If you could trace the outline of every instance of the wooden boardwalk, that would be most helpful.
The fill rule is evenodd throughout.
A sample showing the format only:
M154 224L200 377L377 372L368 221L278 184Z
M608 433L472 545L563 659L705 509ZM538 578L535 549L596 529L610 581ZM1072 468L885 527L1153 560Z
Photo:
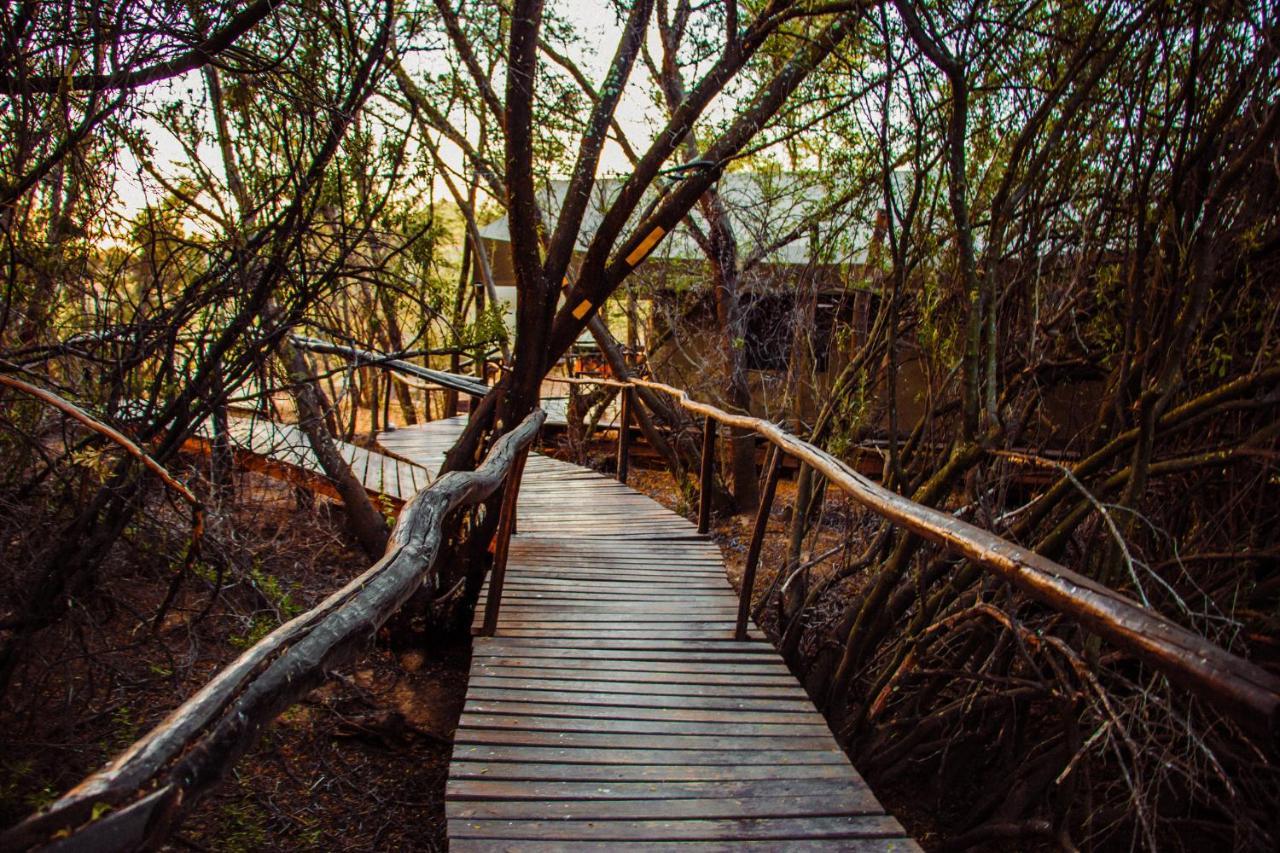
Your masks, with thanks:
M526 466L497 635L475 640L468 696L456 736L447 797L449 837L454 850L658 849L917 850L897 821L886 813L836 744L824 721L768 642L758 636L742 643L732 640L737 605L717 546L684 519L637 492L584 468L533 455ZM433 470L463 424L455 419L383 434L386 447Z
M245 466L336 498L340 497L326 476L305 435L298 427L261 418L231 417L228 424L228 435L233 449ZM370 451L352 444L335 440L336 448L369 493L389 497L398 507L430 483L431 477L426 468L382 453ZM199 452L209 453L213 432L206 422L189 444Z

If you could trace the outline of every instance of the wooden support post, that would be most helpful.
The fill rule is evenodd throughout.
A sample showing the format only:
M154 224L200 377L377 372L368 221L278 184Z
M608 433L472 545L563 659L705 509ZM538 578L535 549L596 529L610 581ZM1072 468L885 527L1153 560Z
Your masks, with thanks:
M771 449L764 488L761 494L752 535L747 553L742 582L735 634L735 640L746 640L755 578L771 508L781 471L783 454L780 448L775 447Z
M713 486L717 423L713 418L708 416L704 421L703 440L700 473L700 496L697 531L701 534L706 534L709 530Z
M626 484L629 471L630 439L630 426L633 389L629 386L620 389L620 407L618 433L616 474L618 482Z
M515 461L508 475L503 497L495 539L495 546L483 625L481 635L493 636L496 630L511 536L515 529L517 503L525 465L530 448L526 446Z

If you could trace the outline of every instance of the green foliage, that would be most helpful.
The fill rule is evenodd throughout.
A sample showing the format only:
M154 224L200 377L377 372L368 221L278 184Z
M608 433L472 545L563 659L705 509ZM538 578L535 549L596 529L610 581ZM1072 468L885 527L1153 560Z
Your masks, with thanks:
M292 591L279 579L263 570L259 565L255 565L249 572L248 580L261 596L269 603L271 610L254 613L244 633L231 636L230 641L233 646L241 649L250 648L282 624L303 612L303 606L295 601Z
M247 784L241 782L239 786L240 794L238 799L223 804L218 810L220 821L218 828L218 849L233 853L255 853L271 846L271 838L268 828L269 815L264 808L252 799L252 794Z
M31 759L7 759L0 762L0 809L7 813L19 813L24 811L41 809L57 799L59 791L47 783L32 787L32 774L36 772L36 765Z

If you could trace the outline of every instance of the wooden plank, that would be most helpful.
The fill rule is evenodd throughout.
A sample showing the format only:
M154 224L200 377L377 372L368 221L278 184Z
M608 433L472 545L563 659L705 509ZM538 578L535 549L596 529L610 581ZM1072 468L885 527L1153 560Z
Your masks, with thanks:
M487 761L472 762L455 758L451 764L451 776L460 779L481 779L519 781L644 782L688 782L775 781L807 779L848 780L853 773L848 767L835 764L817 764L771 765L742 764L728 765L641 764L527 763L495 763Z
M643 820L561 821L465 819L451 822L450 833L457 838L566 841L641 840L649 842L769 840L879 838L901 836L904 831L895 819L882 815L849 815L851 816L792 818L741 818L734 820Z
M473 661L473 666L482 667L487 671L510 670L522 671L526 668L549 669L561 672L596 671L617 673L624 672L693 674L735 677L775 676L791 678L790 672L779 662L766 659L758 663L741 662L735 659L719 662L690 662L682 658L667 662L656 661L552 659L529 657L502 657L482 656Z
M726 639L732 637L732 624L727 628L709 629L652 629L638 628L631 630L614 629L608 633L608 639L638 639L646 637L671 640L688 639ZM562 626L542 628L533 628L505 626L499 623L499 632L508 637L537 639L558 638L589 640L601 636L599 628Z
M787 672L759 673L688 671L680 672L592 669L568 669L525 667L491 667L481 665L472 670L475 674L500 679L537 680L541 683L552 681L579 680L594 682L621 682L662 684L685 682L693 680L702 685L724 685L740 688L749 693L747 688L770 686L794 688L795 684L794 678Z
M648 799L668 800L673 802L733 799L743 801L759 797L821 797L847 795L861 798L868 795L866 785L846 787L843 780L815 779L775 780L766 785L747 780L663 782L612 782L554 781L534 780L515 782L506 780L454 778L448 781L447 796L452 801L479 801L483 800L538 801L545 805L557 800L606 802L615 800L634 801Z
M704 598L711 601L732 600L734 596L715 583L716 579L710 577L682 576L663 577L650 574L633 574L619 567L612 575L589 571L584 571L571 567L555 570L545 567L534 569L518 566L520 570L511 583L519 585L510 588L542 592L563 592L591 594L629 593L647 596L685 596L685 600L690 602Z
M509 602L519 599L533 605L552 603L575 603L583 606L637 603L649 602L655 604L679 603L689 608L711 606L722 608L725 602L732 600L730 596L708 592L699 597L707 600L692 600L687 590L632 588L603 588L597 585L577 585L577 595L572 588L550 588L533 586L523 582L505 587L503 600Z
M700 652L711 652L723 654L758 654L768 656L776 656L772 646L761 640L740 641L727 637L715 640L646 637L638 638L629 638L598 636L586 640L563 637L528 639L517 639L509 637L486 638L475 642L475 649L496 650L551 648L578 650L585 654L597 651L640 650L687 653Z
M879 803L864 790L826 791L819 795L805 796L770 796L747 798L690 799L667 801L645 798L629 800L564 800L548 802L524 800L477 801L473 800L451 802L448 807L449 817L467 820L673 820L679 819L828 817L833 816L884 815Z
M467 693L477 700L538 702L558 704L638 707L645 708L657 706L664 710L688 709L734 711L768 711L809 713L812 707L806 699L791 699L776 697L757 698L726 695L675 695L663 694L660 699L647 689L641 692L623 692L614 688L607 691L538 690L516 687L491 687L478 685Z
M578 619L582 617L604 615L614 618L621 616L630 618L642 615L668 617L709 617L722 618L727 614L731 616L737 615L725 602L708 601L704 602L635 600L625 601L603 599L589 600L557 599L551 602L535 598L526 598L518 602L504 597L504 601L512 606L507 611L511 614L528 614L536 617L546 614L562 614L568 618Z
M676 649L667 651L651 649L592 649L588 648L533 646L522 648L517 646L506 645L473 651L473 660L479 661L489 657L516 655L531 661L553 661L556 666L579 661L584 665L595 665L601 662L629 662L647 666L668 662L711 665L716 664L733 664L771 666L783 666L777 660L767 655L755 653L705 651Z
M794 699L802 702L808 697L794 680L781 686L750 683L710 683L702 679L695 680L678 674L657 674L651 679L638 679L635 673L624 674L615 680L602 677L608 673L585 673L578 678L529 677L517 674L509 677L494 673L480 670L472 674L471 683L478 688L537 691L574 692L628 692L647 695L656 699L670 697L701 697L722 696L749 699Z
M827 748L750 750L668 749L614 747L607 749L561 747L553 745L526 746L520 745L496 745L459 743L454 746L454 760L496 763L528 764L533 763L603 765L643 765L657 762L687 766L739 766L746 764L779 767L794 765L832 765L848 769L845 757Z
M792 723L748 723L735 718L731 720L723 718L700 721L686 721L666 719L650 720L630 720L621 718L555 717L530 714L500 714L469 712L464 713L459 724L459 730L470 729L566 732L601 732L650 735L723 735L730 734L743 739L803 736L824 738L833 743L830 733L825 725L810 720Z
M693 611L682 613L674 613L667 610L654 611L648 608L632 609L625 610L621 608L603 611L593 608L580 608L568 609L536 608L515 608L508 612L504 607L501 620L513 627L522 626L527 627L565 625L581 625L585 623L603 623L610 626L617 624L620 619L625 619L625 626L652 624L656 627L664 625L674 628L687 626L711 624L722 626L726 620L732 621L735 614L712 611Z
M732 841L682 841L677 844L664 844L661 849L674 849L682 853L737 853L741 851L776 851L784 850L788 853L831 853L834 844L829 840L789 839L782 843L774 840L759 841L736 839ZM511 851L515 853L562 853L566 848L564 841L536 841L524 839L513 841L495 839L459 838L450 842L450 850L459 853L470 851ZM838 849L850 853L919 853L921 848L908 838L902 837L839 839ZM646 851L656 849L653 841L610 840L606 841L574 841L572 848L577 853L612 853L619 848L631 851Z
M806 724L820 719L807 707L799 709L780 707L776 704L753 708L725 708L715 703L704 703L705 707L685 704L680 707L665 705L660 707L649 704L602 703L596 704L508 694L500 698L468 697L465 714L522 715L531 718L536 716L560 718L625 720L636 721L716 722L727 719L726 710L733 711L732 719L745 724Z
M660 737L649 734L562 732L550 733L546 730L517 731L500 729L479 729L468 726L459 728L455 736L455 745L482 746L521 746L546 748L547 743L559 748L582 748L616 750L644 750L651 759L655 752L682 750L700 750L712 752L760 751L761 744L750 739L736 737L732 732L715 735L690 735L664 734ZM821 751L826 755L834 745L830 736L780 735L772 738L767 746L776 751Z

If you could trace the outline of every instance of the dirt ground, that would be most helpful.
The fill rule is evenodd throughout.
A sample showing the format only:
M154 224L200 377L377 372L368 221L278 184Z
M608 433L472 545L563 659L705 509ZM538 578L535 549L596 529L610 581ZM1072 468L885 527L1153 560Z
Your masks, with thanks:
M300 497L291 487L255 474L237 474L236 500L211 511L202 560L156 632L147 630L171 579L167 561L157 563L156 556L182 552L175 542L145 541L186 535L181 518L161 519L115 548L91 600L62 627L48 629L24 674L0 706L0 820L6 827L66 790L152 727L205 681L278 624L310 608L370 563L342 534L342 508L323 499ZM257 745L197 807L165 849L235 851L290 850L441 850L446 848L443 799L452 736L462 705L469 666L469 640L391 651L381 641L271 725Z

